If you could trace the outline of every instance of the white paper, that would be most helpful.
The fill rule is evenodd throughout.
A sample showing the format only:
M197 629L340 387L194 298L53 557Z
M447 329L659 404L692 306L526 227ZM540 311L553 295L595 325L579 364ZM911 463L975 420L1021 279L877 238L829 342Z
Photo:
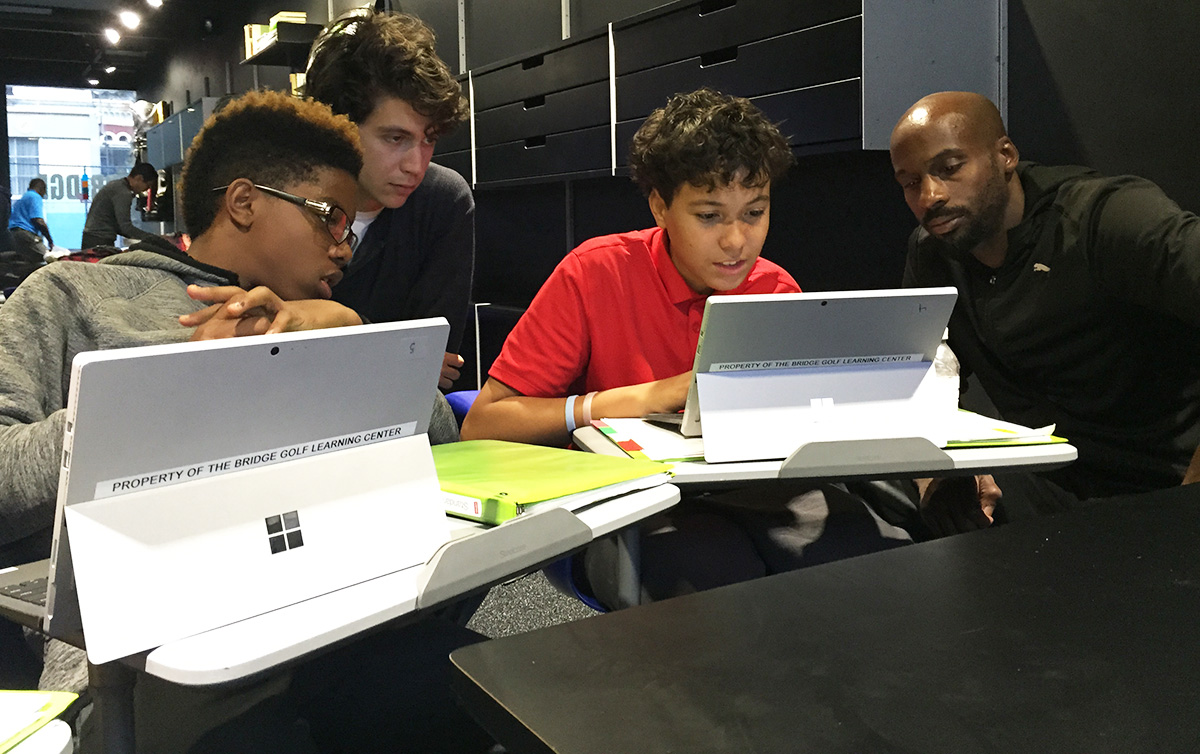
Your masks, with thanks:
M699 437L685 437L675 430L654 425L639 418L606 418L602 421L616 431L618 438L629 438L642 447L643 453L652 460L658 461L675 460L696 460L704 457L704 441ZM611 440L612 436L605 434Z
M51 699L50 693L8 693L0 694L0 742L6 741L39 719L41 711Z

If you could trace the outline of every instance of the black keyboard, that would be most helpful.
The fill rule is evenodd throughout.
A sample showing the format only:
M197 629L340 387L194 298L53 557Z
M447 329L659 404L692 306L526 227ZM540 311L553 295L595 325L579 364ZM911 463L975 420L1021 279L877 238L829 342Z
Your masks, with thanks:
M43 577L11 585L0 587L0 595L9 597L36 605L45 607L48 585L48 579Z

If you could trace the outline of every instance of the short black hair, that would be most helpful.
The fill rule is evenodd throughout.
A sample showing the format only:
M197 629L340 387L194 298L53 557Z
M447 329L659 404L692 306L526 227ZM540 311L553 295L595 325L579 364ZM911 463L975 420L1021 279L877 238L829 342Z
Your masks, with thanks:
M329 24L316 39L311 49L304 86L305 95L330 105L336 113L347 115L353 122L361 124L370 115L382 97L393 96L407 102L413 109L431 120L431 130L440 135L449 131L468 118L469 109L459 84L435 51L435 35L429 27L416 17L401 13L381 12L360 8L348 12Z
M183 214L188 232L196 237L207 231L216 217L220 199L212 190L241 178L283 189L312 178L321 168L341 169L356 179L362 167L362 157L357 130L348 119L333 114L327 105L271 91L256 91L241 96L211 116L189 147L181 181Z
M696 91L672 96L664 107L654 111L634 135L630 155L630 164L634 180L648 197L655 190L668 206L678 189L685 183L709 189L729 185L735 180L749 187L765 186L780 179L795 160L778 127L747 99L722 94L707 87Z
M146 183L153 185L158 181L158 174L153 165L147 162L139 162L130 170L129 177L139 177Z
M44 179L40 178L32 178L29 183L27 190L41 191L46 189L46 183Z

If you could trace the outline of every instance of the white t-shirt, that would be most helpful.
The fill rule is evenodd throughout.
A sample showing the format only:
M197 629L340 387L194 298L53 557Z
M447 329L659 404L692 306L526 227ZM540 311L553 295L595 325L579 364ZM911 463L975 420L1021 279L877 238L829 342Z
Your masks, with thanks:
M382 207L374 211L358 211L352 226L352 230L356 237L360 241L364 238L368 228L371 224L379 215L382 211Z

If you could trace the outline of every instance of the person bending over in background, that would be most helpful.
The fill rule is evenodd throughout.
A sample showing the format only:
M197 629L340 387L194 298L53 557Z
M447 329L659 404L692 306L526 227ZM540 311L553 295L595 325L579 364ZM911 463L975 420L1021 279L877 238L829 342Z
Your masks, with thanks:
M13 204L8 227L11 232L21 261L33 264L41 264L45 262L49 251L55 247L49 229L44 217L44 201L47 189L45 181L40 178L34 178L29 183L27 191ZM46 244L41 241L42 235L46 240Z
M364 152L364 166L359 178L355 231L360 240L334 298L376 322L443 316L451 325L440 385L446 390L458 376L463 360L458 354L466 326L474 265L474 200L465 179L452 170L430 163L437 139L467 119L469 110L461 89L435 51L433 32L414 16L357 9L332 22L314 42L306 75L305 94L325 103L357 124Z
M150 163L138 163L131 170L129 176L108 182L95 193L85 221L81 242L81 249L88 249L103 245L115 245L118 234L130 241L148 239L154 234L136 227L131 221L131 208L134 197L158 186L158 174Z

